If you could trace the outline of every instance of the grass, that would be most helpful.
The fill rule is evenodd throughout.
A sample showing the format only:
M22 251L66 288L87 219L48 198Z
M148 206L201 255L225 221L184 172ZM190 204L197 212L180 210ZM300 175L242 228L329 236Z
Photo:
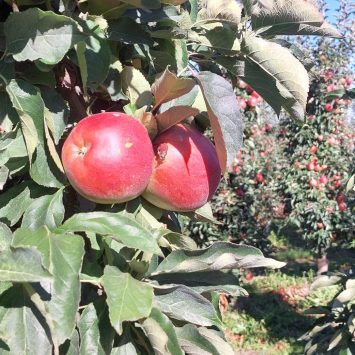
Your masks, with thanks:
M314 267L314 262L310 253L294 246L290 247L283 239L272 236L272 242L275 247L276 251L273 257L279 260L283 260L288 262L287 266L280 270L267 270L262 274L255 276L251 282L244 282L244 288L249 292L249 297L239 297L231 302L228 310L224 315L225 333L229 341L238 354L259 355L265 355L304 354L304 344L300 343L297 339L309 329L315 320L314 316L305 315L304 311L312 306L326 305L334 296L338 290L337 286L310 291L310 285L316 274ZM343 264L347 262L342 259Z

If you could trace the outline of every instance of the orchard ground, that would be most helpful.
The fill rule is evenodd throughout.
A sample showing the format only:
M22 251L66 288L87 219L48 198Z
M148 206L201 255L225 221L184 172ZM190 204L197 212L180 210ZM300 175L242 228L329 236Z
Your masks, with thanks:
M272 233L269 238L274 250L273 256L288 263L285 267L279 270L257 270L252 272L245 270L242 280L242 285L249 293L249 297L240 297L228 300L222 296L221 303L226 337L235 350L236 354L251 355L271 354L275 355L304 354L304 343L298 340L313 324L316 319L314 315L306 315L305 311L310 308L328 304L334 297L339 290L339 286L332 286L311 291L310 287L316 275L315 260L311 253L307 251L294 239L290 240ZM331 271L340 270L344 272L349 271L351 266L355 264L355 250L348 250L330 249L329 254L332 261L330 267Z

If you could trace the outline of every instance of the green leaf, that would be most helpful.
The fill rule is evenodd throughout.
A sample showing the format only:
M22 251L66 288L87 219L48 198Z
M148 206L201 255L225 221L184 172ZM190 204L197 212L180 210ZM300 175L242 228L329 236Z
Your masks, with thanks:
M133 321L148 317L152 309L153 295L153 289L151 285L134 279L130 274L121 272L118 268L110 266L105 266L104 274L102 281L107 297L107 301L109 308L109 314L111 323L119 335L122 334L122 322L127 321Z
M38 8L31 8L24 11L11 13L5 23L4 29L6 37L7 47L7 52L12 55L16 61L23 61L28 60L33 61L39 59L43 61L47 64L57 64L73 46L78 42L87 38L79 30L77 23L72 19L68 17L56 14L51 11L43 11Z
M110 354L111 355L141 355L141 352L139 352L136 346L136 343L133 337L129 328L129 326L125 326L123 331L123 335L118 339L120 339L117 347L113 348Z
M3 129L7 132L9 132L12 130L13 126L19 122L19 117L15 109L14 109L9 97L5 92L0 92L0 124Z
M6 60L0 60L0 80L4 82L3 83L7 85L11 80L15 78L15 68L14 63L5 61Z
M33 162L30 171L31 178L38 184L46 187L61 188L63 185L64 179L64 175L60 171L51 158L48 149L41 144L40 143L37 147L33 160Z
M267 41L250 34L243 39L242 46L242 50L246 57L245 66L241 71L240 76L244 80L258 92L270 104L278 115L282 107L293 117L297 119L303 119L307 98L309 86L309 81L307 72L301 63L291 54L289 50L276 43Z
M108 21L108 25L107 32L109 40L128 43L133 44L144 44L150 46L152 46L154 43L149 33L144 30L143 26L136 23L133 19L126 17L120 17L119 19L115 20Z
M5 224L1 223L0 224L0 253L9 249L11 242L12 238L12 234L11 231Z
M341 38L341 34L336 29L325 22L323 17L314 3L308 1L302 0L289 7L289 3L285 2L276 1L268 7L259 7L255 6L251 10L251 17L253 30L257 30L265 36L284 35L310 35L329 36Z
M79 278L84 252L84 242L82 238L78 236L51 233L47 228L42 228L36 231L32 231L25 229L17 229L13 237L12 246L17 248L22 247L29 247L38 250L42 255L43 265L50 271L53 276L53 280L48 284L41 284L51 295L51 299L45 302L45 312L44 317L50 317L53 323L52 336L56 339L55 343L62 344L66 339L70 338L75 326L75 317L79 306L80 296L80 283Z
M206 104L208 110L208 114L212 129L215 143L220 165L223 171L231 164L242 144L243 130L243 125L240 111L237 105L236 97L231 84L227 80L220 76L211 72L200 72L196 78L201 88Z
M84 53L85 60L86 64L87 75L86 86L92 90L95 90L106 78L108 74L109 70L111 57L111 53L109 45L106 39L103 31L92 21L89 20L85 21L81 21L79 22L83 28L86 34L87 33L91 35L85 41L86 45L86 49Z
M124 15L133 19L138 23L158 22L164 20L168 20L178 22L180 17L178 11L176 7L171 5L164 5L159 8L149 11L137 9L131 9L126 11Z
M80 350L79 351L80 345L80 338L77 329L75 329L70 339L71 340L66 341L60 348L60 350L59 354L62 355L78 355Z
M165 258L160 264L154 274L157 274L171 272L191 272L196 271L219 270L223 269L259 267L273 267L278 268L283 266L286 264L264 257L260 250L251 246L239 245L227 242L217 242L205 249L193 250L180 250L174 251Z
M54 229L62 223L64 216L65 211L62 199L63 199L63 188L60 188L55 194L51 195L46 195L34 200L29 206L25 212L23 218L21 226L22 228L26 228L30 230L35 230L43 226L46 226L50 229Z
M122 71L122 64L118 61L120 60L116 60L113 64L111 64L107 77L104 83L103 84L108 93L109 94L112 101L124 100L128 100L127 96L123 94L122 89L122 81L120 72Z
M66 231L77 232L81 231L86 232L94 232L103 235L107 235L129 247L161 255L161 253L156 239L150 232L143 228L135 221L125 216L118 214L106 212L92 212L90 213L79 213L68 219L62 226L58 228L61 231Z
M52 347L47 326L29 298L22 287L23 286L17 285L12 287L0 295L0 334L4 334L9 351L1 350L1 354L26 354L47 355L52 353Z
M217 337L213 336L212 343L208 337L211 337L210 332L204 334L204 330L202 332L204 335L200 334L200 329L205 329L207 328L197 328L195 325L187 324L182 327L176 327L175 329L179 339L180 344L182 348L186 353L191 354L208 354L217 355L224 354L228 355L233 353L227 343L223 344L221 348L217 347L222 345L220 344L224 341L221 338L216 344L216 338ZM222 352L222 350L225 351L227 352Z
M192 41L199 43L204 46L226 53L230 55L234 54L240 51L240 40L237 36L236 31L229 25L223 22L217 20L213 21L209 21L208 23L204 23L200 25L196 28L197 33L191 33Z
M220 326L221 322L212 304L205 298L188 287L180 285L155 287L154 291L155 295L155 304L160 310L171 318L203 326Z
M25 68L21 74L21 77L32 84L46 86L46 89L50 88L54 89L56 85L56 81L54 72L52 71L44 72L40 70L33 64Z
M0 166L0 191L3 190L4 185L5 185L7 180L9 176L9 169L5 166Z
M131 104L133 104L138 108L140 108L147 105L148 107L152 102L152 95L150 85L141 72L133 67L127 66L122 69L121 76L122 88L124 93L129 99Z
M9 225L12 226L17 223L33 200L35 198L40 196L40 189L35 184L28 182L22 183L9 189L5 192L0 195L0 220Z
M78 325L80 336L80 354L85 355L89 354L104 355L110 353L113 343L115 333L113 328L110 325L107 306L100 300L99 302L91 303L86 307L81 315L79 324Z
M188 93L192 90L195 85L194 79L188 78L179 78L173 73L168 70L170 69L165 69L165 70L154 83L151 88L153 94L155 98L155 108L159 107L161 104L165 103L182 96Z
M21 282L37 282L49 280L51 276L48 271L45 270L42 266L41 257L39 253L35 250L19 248L21 249L14 249L16 250L9 249L0 253L0 281Z
M152 276L151 279L158 282L161 285L173 284L184 285L192 289L198 293L201 293L215 291L222 292L234 296L247 296L248 294L242 287L238 286L239 280L237 276L233 274L220 271L210 271L206 272L196 272L174 273L168 273Z
M69 114L69 109L67 104L62 97L57 91L52 89L47 88L41 91L42 98L45 105L45 109L44 114L47 125L53 136L55 144L57 144L62 136L68 120Z
M180 347L175 331L174 327L172 323L167 316L162 313L159 309L153 308L151 313L149 317L143 322L142 326L156 354L163 355L184 355Z
M9 83L6 88L8 94L9 94L11 101L19 116L20 117L21 125L27 148L29 157L31 158L36 148L39 143L44 143L44 104L39 91L36 87L26 81L13 79Z
M200 327L199 329L198 327L198 332L207 340L217 348L220 354L229 355L234 355L235 353L231 346L229 344L224 338L224 334L223 333L213 329L209 329L204 327Z

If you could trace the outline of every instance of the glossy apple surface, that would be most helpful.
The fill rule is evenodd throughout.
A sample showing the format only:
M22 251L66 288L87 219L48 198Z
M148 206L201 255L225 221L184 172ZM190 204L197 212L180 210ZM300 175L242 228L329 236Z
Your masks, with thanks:
M114 112L106 112L87 117L80 121L71 132L65 142L62 151L62 162L69 181L78 192L89 200L99 203L109 204L125 202L139 196L147 186L153 167L154 154L152 144L145 127L139 122L126 114Z
M188 125L178 124L162 133L155 139L153 143L155 155L155 163L152 175L147 188L143 195L151 203L163 209L182 212L195 210L207 203L211 198L218 186L221 175L221 171L216 151L214 145L202 134L196 129Z

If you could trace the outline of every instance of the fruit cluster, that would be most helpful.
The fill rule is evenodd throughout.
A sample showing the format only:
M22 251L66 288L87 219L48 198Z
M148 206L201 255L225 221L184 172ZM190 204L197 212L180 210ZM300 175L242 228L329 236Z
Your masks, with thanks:
M163 209L175 211L189 211L197 209L208 202L217 188L220 180L221 171L216 151L212 143L194 127L184 124L178 124L159 134L152 143L147 131L143 124L131 116L117 112L104 112L87 117L79 122L70 133L65 142L62 151L62 158L64 169L71 184L82 196L97 203L107 204L122 203L133 199L141 195L151 203Z

